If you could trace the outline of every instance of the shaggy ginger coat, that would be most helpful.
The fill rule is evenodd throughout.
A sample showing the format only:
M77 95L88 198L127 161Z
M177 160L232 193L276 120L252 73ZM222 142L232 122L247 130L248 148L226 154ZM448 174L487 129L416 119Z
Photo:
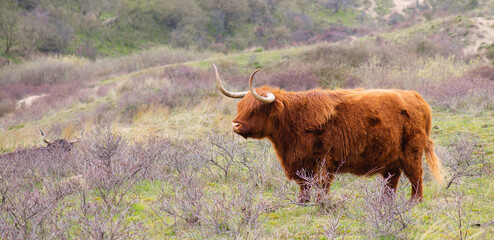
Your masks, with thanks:
M350 173L358 175L380 174L389 179L388 186L395 190L402 172L410 180L412 187L412 198L422 199L422 156L424 152L433 176L441 183L442 179L440 163L433 150L434 142L430 139L431 127L431 108L416 91L394 90L324 90L319 89L303 92L290 92L266 86L255 90L264 97L268 91L275 95L275 101L267 104L257 100L249 93L237 104L238 108L237 115L233 122L239 124L235 131L244 137L261 138L267 137L272 143L281 164L288 178L296 181L300 186L300 201L308 201L308 186L303 178L299 175L300 171L321 175L324 188L328 190L331 181L335 173Z

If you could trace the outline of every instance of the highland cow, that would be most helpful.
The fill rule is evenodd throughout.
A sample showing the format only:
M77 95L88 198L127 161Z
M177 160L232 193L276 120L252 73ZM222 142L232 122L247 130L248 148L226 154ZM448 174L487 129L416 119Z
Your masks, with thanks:
M328 193L331 181L336 173L351 173L357 175L367 175L379 174L388 179L388 186L395 191L402 173L411 181L411 199L422 200L423 179L422 158L424 152L430 170L437 181L442 182L440 162L433 150L434 143L430 137L431 129L431 109L424 99L416 91L375 89L367 90L358 89L354 90L328 90L318 89L302 92L289 92L269 86L253 89L253 78L258 69L251 74L249 81L249 92L230 92L223 87L217 68L213 64L215 71L218 87L223 94L229 97L242 99L237 105L237 115L232 123L233 131L245 138L253 138L257 139L268 138L271 142L288 179L294 180L300 185L299 202L306 202L310 200L310 184L307 184L307 178L301 176L300 172L305 171L316 176L324 190Z
M2 155L0 155L0 159L4 159L17 158L25 156L35 156L41 153L47 153L59 151L70 152L74 145L79 140L74 140L58 139L50 141L45 136L42 130L40 129L41 134L43 142L47 144L45 147L32 148L20 150Z

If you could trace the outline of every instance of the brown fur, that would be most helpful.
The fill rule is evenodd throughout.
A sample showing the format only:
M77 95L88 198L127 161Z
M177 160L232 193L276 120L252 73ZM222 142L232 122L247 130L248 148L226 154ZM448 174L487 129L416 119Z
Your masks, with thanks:
M2 155L0 155L0 160L5 159L9 159L17 157L28 156L36 156L37 154L48 153L55 151L61 151L68 152L72 149L74 144L69 141L65 139L58 139L52 141L45 147L41 147L35 148L25 149L9 153Z
M430 138L431 124L431 111L429 106L417 92L400 90L323 90L319 89L303 92L290 92L266 86L255 90L260 94L265 96L267 91L272 93L277 97L273 103L267 104L259 102L249 92L238 104L238 114L233 122L241 124L235 131L244 137L263 138L267 137L272 143L281 164L288 178L296 181L301 187L300 201L308 201L305 181L296 173L302 170L325 175L325 189L329 190L330 181L335 173L350 173L358 175L380 174L389 179L388 185L395 191L402 171L412 184L412 198L422 199L422 156L424 152L430 169L437 180L441 182L440 163L433 151L433 143Z

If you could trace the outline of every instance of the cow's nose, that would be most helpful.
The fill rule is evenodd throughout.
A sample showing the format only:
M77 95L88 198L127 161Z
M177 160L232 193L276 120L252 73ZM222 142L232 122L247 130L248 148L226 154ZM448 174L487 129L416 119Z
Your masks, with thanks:
M238 129L239 128L241 124L240 123L232 122L232 125L234 129Z

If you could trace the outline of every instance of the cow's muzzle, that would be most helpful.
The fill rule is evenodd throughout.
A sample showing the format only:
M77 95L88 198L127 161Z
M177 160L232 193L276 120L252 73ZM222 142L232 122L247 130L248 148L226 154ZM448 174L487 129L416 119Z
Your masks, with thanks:
M232 128L234 132L240 135L245 138L247 138L249 134L248 135L248 131L244 128L246 127L241 123L237 122L233 121L235 122L232 122Z

